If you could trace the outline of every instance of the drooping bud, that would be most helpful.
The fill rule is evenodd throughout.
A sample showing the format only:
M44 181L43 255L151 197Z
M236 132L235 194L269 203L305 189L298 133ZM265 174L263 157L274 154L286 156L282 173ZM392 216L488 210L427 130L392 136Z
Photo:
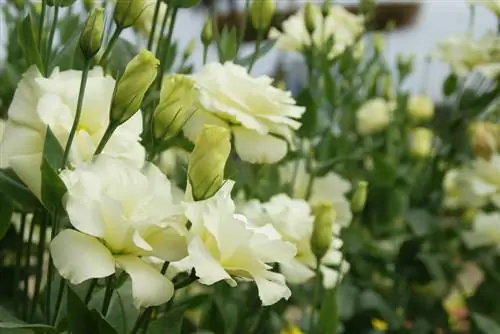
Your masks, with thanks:
M253 0L250 7L250 13L253 26L256 30L260 31L264 31L270 26L272 18L276 9L276 5L274 0Z
M304 10L304 17L306 29L310 35L312 35L316 28L316 24L315 9L313 5L309 2L308 1L305 5Z
M194 200L201 200L209 198L215 194L222 185L224 180L224 173L225 165L231 151L230 136L230 131L224 127L204 125L197 139L194 149L189 158L188 167L188 176L191 187Z
M154 135L156 140L165 140L171 138L179 133L182 128L189 118L195 113L198 106L199 94L194 82L187 76L178 74L174 74L164 78L162 85L159 103L154 113Z
M151 52L146 50L141 50L138 55L133 58L127 65L124 73L117 84L111 107L110 119L112 123L121 124L125 122L137 112L141 104L145 94L149 87L155 79L158 71L159 62Z
M469 129L469 135L471 139L471 145L475 155L484 159L489 160L492 155L498 151L499 145L499 130L500 130L498 125L490 122L476 122L471 125Z
M313 231L310 242L312 251L318 260L322 259L329 249L333 238L333 225L336 217L336 213L331 202L323 202L312 206L312 213L314 217Z
M422 127L418 127L413 129L410 135L410 156L421 159L429 157L431 155L433 146L433 140L434 136L433 132L429 129Z
M434 115L434 104L432 100L429 96L423 95L414 95L409 97L408 102L408 115L411 121L418 123L430 121Z
M201 40L204 46L206 46L210 45L213 40L213 23L212 18L208 17L204 24L201 34Z
M366 202L368 190L368 183L365 181L362 181L358 182L357 187L351 200L351 209L353 213L361 213L364 209Z
M124 29L131 26L135 23L142 13L144 9L145 5L145 0L121 0L116 3L114 14L114 19L117 26Z
M321 7L321 11L323 18L325 18L330 14L331 8L330 1L328 0L324 0Z
M80 36L79 43L80 48L85 58L90 59L94 57L99 51L101 47L103 38L104 26L104 10L101 6L92 10L87 19L84 25L82 32Z

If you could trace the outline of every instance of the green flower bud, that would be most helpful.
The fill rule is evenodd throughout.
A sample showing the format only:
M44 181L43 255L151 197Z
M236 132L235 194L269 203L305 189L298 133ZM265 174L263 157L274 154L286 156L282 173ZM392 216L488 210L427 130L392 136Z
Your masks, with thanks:
M135 114L139 108L146 92L155 79L157 74L159 63L152 52L145 50L141 50L139 54L130 61L127 65L124 73L117 84L111 106L111 110L110 117L111 123L122 124Z
M269 27L276 8L276 5L273 0L253 0L250 7L250 13L253 26L256 30L264 31Z
M203 27L201 34L201 40L204 46L206 46L210 45L213 40L213 23L212 18L208 17Z
M315 12L315 8L313 6L310 2L307 2L304 8L304 15L305 25L308 32L312 35L316 28Z
M373 43L375 52L377 55L381 55L384 49L385 43L385 38L383 34L379 33L374 33L373 38Z
M90 12L94 6L95 4L95 0L84 0L83 3L86 10Z
M118 27L122 28L126 28L131 26L135 23L142 13L144 9L145 5L145 0L119 0L116 4L114 14L114 20Z
M178 134L186 122L193 114L198 106L199 94L194 82L188 76L177 74L165 77L162 84L159 103L154 113L154 135L156 140L163 140L171 138Z
M80 36L79 43L80 48L87 59L93 58L99 51L101 47L102 43L104 28L104 8L99 7L92 10L86 21L84 25L83 30Z
M333 235L333 225L336 217L336 213L331 202L323 202L312 206L312 213L314 217L313 232L311 238L311 249L318 260L321 260L327 252L332 241Z
M192 188L192 193L194 200L201 200L212 197L223 184L225 165L231 150L230 137L230 131L225 128L216 126L204 125L197 139L194 149L189 158L188 167L188 176L190 184Z
M328 0L324 0L321 7L321 11L323 18L325 18L330 14L331 8L330 1Z
M358 184L353 196L351 200L351 209L353 213L359 213L363 211L366 203L368 188L368 183L365 181L360 181Z
M24 7L25 1L23 0L10 0L9 2L13 5L19 10L22 10Z
M432 152L434 134L431 130L423 127L420 127L413 129L410 135L410 155L415 158L422 159L426 158L430 156Z

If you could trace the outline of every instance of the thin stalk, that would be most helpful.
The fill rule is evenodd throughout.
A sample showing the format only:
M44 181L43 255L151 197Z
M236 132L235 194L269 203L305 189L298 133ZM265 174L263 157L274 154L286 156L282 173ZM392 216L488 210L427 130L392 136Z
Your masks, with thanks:
M45 68L48 68L48 64L49 64L52 51L52 48L58 21L59 11L60 8L57 1L56 2L54 6L54 15L52 23L49 34L49 38L47 44L47 48L45 54Z
M107 278L106 279L106 283L107 281L104 299L102 307L102 315L104 316L106 315L109 308L113 291L113 277L111 276Z
M42 0L42 6L39 20L38 31L38 46L40 51L42 51L42 45L43 29L46 12L46 0Z
M161 89L161 85L164 71L165 71L165 61L164 61L170 49L173 32L177 15L178 9L177 7L174 7L172 11L171 21L170 21L168 34L165 42L165 46L162 50L160 57L160 65L159 74L157 80L157 87L156 87L158 91Z
M250 63L248 69L248 73L250 73L253 67L259 56L259 51L261 43L262 43L264 32L262 29L259 29L257 33L257 38L255 46L255 51L253 55Z
M30 316L30 320L33 320L38 300L40 293L41 284L43 272L46 233L47 229L48 217L46 213L43 213L41 219L40 231L39 236L39 242L37 250L37 267L35 279L35 285Z
M169 6L164 16L162 21L156 49L156 54L155 54L157 58L161 55L160 54L162 44L162 40L166 27L168 21L168 17L169 17L171 12L171 8ZM161 62L163 62L163 59L161 59Z
M204 45L203 50L203 65L205 65L207 61L208 47L207 45Z
M107 60L114 46L120 35L123 30L123 28L117 26L111 37L99 63L103 68L106 64Z
M82 110L85 91L90 65L90 60L85 60L79 92L75 116L65 149L61 168L65 166L67 162L69 155L72 143L77 130L81 115Z
M321 281L320 264L320 260L318 259L316 260L315 279L315 283L313 295L312 306L309 322L309 332L313 334L314 324L314 318L315 314L321 287Z
M51 291L54 274L54 266L51 258L49 255L49 259L47 275L46 292L45 305L46 319L47 323L50 323L51 318L50 314L51 310L51 299L52 295ZM52 228L51 233L50 240L53 240L58 232L59 228L59 210L57 209L50 215L51 221L51 226ZM65 165L63 164L61 167Z
M151 31L149 37L147 45L147 48L150 52L152 49L154 37L156 31L156 27L159 14L159 12L161 1L156 1L155 8L153 16Z
M94 278L95 279L92 279L88 290L87 291L84 301L85 304L87 304L89 303L92 296L92 294L94 290L97 285L98 280Z
M245 5L244 9L243 16L241 23L238 41L238 48L240 47L244 40L247 24L249 13L250 0L245 0Z
M66 282L62 277L61 279L55 306L54 315L52 321L52 325L56 325L57 320L62 302L65 289L67 285L66 286Z
M99 143L97 148L94 154L94 156L98 155L102 152L105 147L105 146L111 137L114 131L116 130L117 126L117 125L110 123L107 128L100 142Z
M23 251L19 251L16 256L16 266L15 270L14 289L14 295L15 309L20 306L23 306L18 304L21 300L21 296L19 284L21 280L21 273L22 263L21 265L22 257L22 252ZM19 229L18 248L20 250L24 249L24 236L26 225L26 214L21 215L21 224ZM26 284L24 288L26 294L25 298L27 299L27 288ZM22 316L26 317L25 310L23 310L24 315ZM25 272L24 275L28 275Z
M26 250L25 269L28 273L31 263L31 246L33 241L34 229L35 225L36 225L33 218L32 218L29 231L28 239L26 247ZM25 304L24 303L23 309L26 310L28 309L29 296L28 295L28 290L26 290L25 301L24 300ZM24 276L24 286L27 287L28 285L28 281L29 275L26 273Z

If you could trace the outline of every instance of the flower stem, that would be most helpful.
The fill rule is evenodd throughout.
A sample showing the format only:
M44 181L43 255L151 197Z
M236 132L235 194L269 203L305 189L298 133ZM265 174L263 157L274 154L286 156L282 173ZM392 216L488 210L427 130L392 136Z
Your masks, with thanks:
M38 31L38 46L41 53L42 50L42 45L43 33L43 29L46 11L46 0L42 0L42 4L40 16L39 20Z
M114 131L116 130L117 126L116 124L110 123L107 128L95 151L94 156L101 154L107 143L111 137Z
M85 91L90 65L90 60L85 60L81 81L78 98L74 121L71 129L69 135L66 145L62 162L61 169L66 165L69 155L72 143L77 130L81 115L82 110Z
M313 295L311 314L310 313L309 332L313 334L314 325L315 321L314 320L315 315L319 296L320 295L321 283L320 263L320 259L316 259L315 279L315 283Z
M204 45L203 50L203 65L205 65L207 61L208 48L209 47Z
M66 286L66 282L62 277L61 279L57 297L55 307L54 315L52 321L52 323L55 327L57 324L57 320L59 313L60 308L62 303L64 292L67 285Z
M105 67L108 58L114 46L120 35L123 30L123 28L117 26L111 37L103 54L100 60L99 65L103 67Z
M102 308L102 312L101 312L103 316L106 316L107 313L109 308L113 291L113 276L109 276L111 277L106 278L107 283L106 286L105 294Z
M57 1L56 0L54 7L54 15L52 23L49 34L49 38L47 44L47 48L45 54L45 67L47 70L50 60L50 59L52 52L53 41L55 36L55 31L56 31L59 13L60 8Z
M253 55L250 63L248 69L248 73L250 73L253 67L259 56L259 51L261 43L262 43L264 31L261 29L259 29L257 33L257 38L255 46L255 51Z
M21 265L22 257L22 252L18 252L16 256L16 261L15 274L13 292L14 290L14 295L15 309L20 306L22 309L22 305L17 305L21 299L20 296L20 290L19 283L21 279L21 273L22 263ZM19 229L18 244L18 249L23 249L24 243L24 236L26 225L26 216L24 213L21 217L21 224ZM24 288L26 296L25 297L27 300L27 289L25 284ZM25 271L24 275L28 275ZM23 313L26 311L23 309Z
M32 217L30 224L28 239L26 247L26 251L25 268L26 272L29 272L30 267L31 263L30 258L31 260L31 248L33 240L34 230L35 225L36 225L33 218ZM29 298L28 293L28 289L26 288L26 292L23 309L26 313L24 317L25 319L27 315L27 314ZM24 287L28 287L28 281L29 275L26 273L24 276Z
M34 292L32 300L31 311L29 319L33 320L35 313L37 303L40 292L43 271L45 248L45 243L47 227L48 219L47 213L42 213L40 228L38 248L37 249L37 258L36 262L37 268L35 278L35 285ZM35 215L39 215L39 213L35 213ZM34 218L35 222L38 219Z
M156 30L157 20L158 20L159 12L161 1L156 1L153 17L151 30L148 41L147 48L150 52L152 49L153 43Z
M245 4L243 13L243 17L241 23L238 39L238 43L237 47L239 48L243 42L244 40L247 24L249 13L250 0L245 0Z
M159 35L155 54L157 58L159 57L162 44L162 40L166 27L166 25L168 21L168 17L169 17L171 12L171 8L169 6L164 16L162 21ZM163 60L162 58L161 63Z
M172 9L172 14L166 41L165 42L165 47L160 51L162 51L160 55L160 65L159 74L157 80L157 90L160 90L162 82L163 74L165 70L165 59L170 49L173 32L177 15L178 10L177 6Z
M92 279L88 290L85 296L84 303L87 304L89 303L92 296L92 294L94 290L97 285L98 280L95 278L93 279Z

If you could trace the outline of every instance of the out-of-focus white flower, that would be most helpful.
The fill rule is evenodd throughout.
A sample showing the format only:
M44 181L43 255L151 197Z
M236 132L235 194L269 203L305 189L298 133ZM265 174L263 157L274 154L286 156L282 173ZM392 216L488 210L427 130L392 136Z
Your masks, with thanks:
M356 123L357 131L362 135L370 135L382 131L389 125L394 107L394 103L389 102L382 98L373 98L362 105L356 112Z
M422 127L418 127L411 130L410 136L410 148L409 146L410 155L416 158L420 158L421 159L429 157L433 153L433 148L434 134L430 129Z
M439 59L449 64L453 72L460 76L464 76L472 71L477 70L487 76L496 74L495 68L499 67L500 59L500 38L496 33L490 32L478 39L473 39L470 35L460 36L454 36L442 42L438 45L437 56Z
M261 203L255 200L250 201L240 209L244 215L252 218L251 222L263 225L270 223L283 239L295 245L297 249L297 253L294 259L290 261L280 263L280 270L285 276L288 282L295 284L301 284L312 278L315 274L314 270L317 266L316 259L311 247L311 239L313 232L313 224L314 218L311 213L311 208L308 203L300 199L292 199L284 194L274 195L267 203ZM320 269L323 275L323 283L325 287L330 288L336 285L340 277L340 273L344 274L349 269L349 265L346 261L342 259L342 254L339 249L342 245L342 241L332 233L332 241L326 254L321 261ZM328 266L335 266L341 269L334 269Z
M66 229L59 233L51 243L51 254L55 265L61 275L73 284L78 284L89 279L109 276L115 272L115 266L120 267L131 276L134 300L137 307L159 305L169 300L173 294L173 284L150 264L145 262L140 258L153 256L166 261L177 261L187 256L187 251L185 235L187 231L184 225L182 206L174 203L171 191L170 183L157 167L149 163L141 170L122 161L100 155L93 163L80 165L74 171L64 170L61 176L68 189L63 202L71 223L75 229Z
M308 202L312 205L327 201L331 201L336 212L336 217L335 224L345 227L349 225L352 219L352 214L349 201L345 195L350 191L352 187L350 182L334 172L329 172L323 176L315 177ZM281 179L286 183L294 182L294 187L292 193L294 198L305 198L310 178L310 174L306 171L306 162L303 160L289 163L280 168Z
M234 181L227 181L219 191L211 198L196 202L185 202L186 216L192 225L189 231L188 252L188 257L182 261L188 267L193 267L201 284L210 285L223 280L232 286L236 286L236 278L249 279L255 281L263 305L271 305L283 298L288 299L291 293L285 282L285 277L281 274L273 272L271 264L290 262L296 254L296 249L291 243L282 241L279 236L269 225L258 228L251 226L243 215L235 214L235 205L230 196Z
M73 70L60 72L56 69L49 78L44 78L33 65L24 75L18 86L8 112L8 119L0 151L2 152L1 167L10 166L37 197L41 199L41 177L40 168L45 137L47 126L51 129L61 145L65 147L75 114L82 72ZM109 123L110 105L115 85L114 78L105 76L101 68L95 68L89 73L80 122L70 151L69 160L70 164L78 164L91 159ZM140 111L116 130L103 151L103 155L125 160L140 168L144 162L145 151L139 142L142 129L142 116Z
M483 212L478 214L475 219L472 230L464 232L462 236L466 245L470 248L475 248L485 246L496 246L500 250L500 212L486 213Z
M432 100L429 96L425 95L411 95L408 100L408 114L411 120L417 123L420 122L424 122L428 121L432 119L434 115L434 104Z
M295 104L295 100L291 97L291 93L284 91L272 86L272 79L266 76L254 78L250 76L245 68L230 62L223 63L212 63L205 66L202 71L191 76L200 90L200 102L203 110L196 111L184 126L183 130L185 135L194 142L203 125L207 124L230 128L234 138L234 147L241 159L253 163L276 163L284 157L288 150L288 144L292 144L293 133L302 125L297 121L306 109Z
M472 5L482 5L484 6L494 13L495 15L500 16L500 0L467 0L468 3Z
M486 204L490 196L495 192L495 188L482 180L469 168L462 168L460 169L454 169L447 172L444 179L443 185L445 193L444 204L445 207L452 209L463 207L478 208Z
M164 172L167 177L175 177L180 166L187 166L189 154L190 153L181 148L173 147L175 148L170 148L160 154L158 162L158 166L162 172Z
M159 36L160 29L159 28L165 15L167 11L167 6L165 2L161 0L144 0L144 8L141 14L135 22L133 28L146 37L150 35L152 28L155 9L157 2L160 2L159 12L156 24L155 40L157 40Z
M330 7L328 15L324 18L318 5L310 5L311 14L315 29L311 36L307 31L305 19L304 10L301 10L283 22L282 31L272 27L268 35L272 39L276 39L276 47L285 51L302 51L307 47L313 45L318 48L324 48L329 40L333 38L334 42L331 50L325 50L328 54L328 56L332 58L344 52L346 48L354 44L355 40L364 32L364 19L349 12L342 6L335 5Z

